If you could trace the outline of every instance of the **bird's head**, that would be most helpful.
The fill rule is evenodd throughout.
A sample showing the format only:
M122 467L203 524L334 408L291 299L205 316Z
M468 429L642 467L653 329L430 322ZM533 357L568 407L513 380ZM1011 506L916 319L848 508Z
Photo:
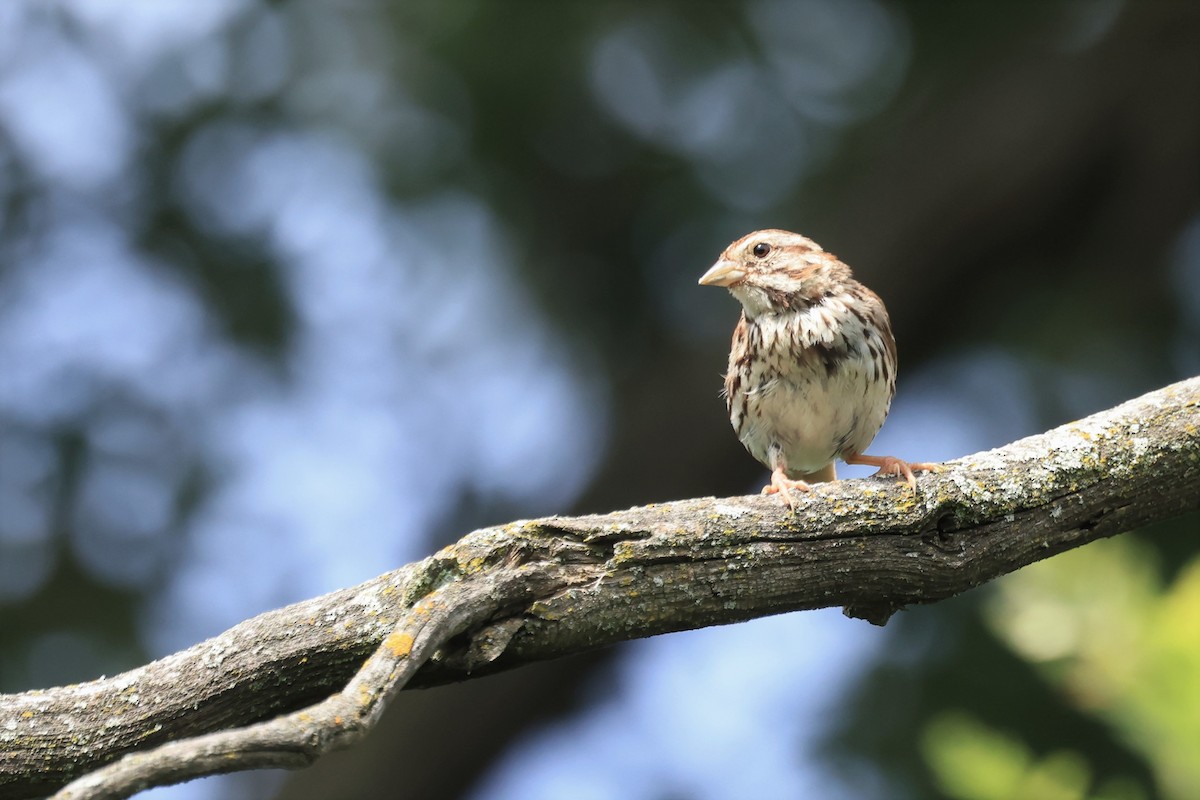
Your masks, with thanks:
M832 287L844 284L852 278L848 267L814 242L800 234L774 229L767 229L748 234L728 246L717 261L699 280L699 284L726 287L742 304L747 316L752 319L762 314L804 309L817 301Z

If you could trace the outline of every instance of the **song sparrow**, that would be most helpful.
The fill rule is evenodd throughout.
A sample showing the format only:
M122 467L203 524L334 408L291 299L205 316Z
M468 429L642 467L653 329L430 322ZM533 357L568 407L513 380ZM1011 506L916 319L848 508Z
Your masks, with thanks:
M732 426L747 450L772 471L771 482L763 490L763 494L779 493L790 507L794 505L791 490L810 491L809 483L836 479L834 460L880 467L877 474L901 475L915 492L914 470L933 471L936 465L906 462L891 456L871 456L863 453L885 421L895 390L897 353L888 315L879 297L854 279L849 267L806 237L782 230L759 230L732 243L698 283L726 287L744 308L734 332L724 390Z

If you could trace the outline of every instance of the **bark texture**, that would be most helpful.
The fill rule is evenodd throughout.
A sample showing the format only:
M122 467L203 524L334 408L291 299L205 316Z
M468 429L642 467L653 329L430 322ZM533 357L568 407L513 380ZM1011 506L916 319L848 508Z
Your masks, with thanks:
M59 797L124 797L144 788L207 774L270 766L298 767L366 735L396 690L455 681L620 641L802 609L842 605L847 614L881 624L907 604L936 602L1061 551L1200 508L1200 378L1193 378L1040 435L947 463L943 472L920 477L917 494L893 479L863 479L820 485L790 513L776 497L701 498L575 518L553 517L478 530L430 557L354 587L261 615L199 645L120 675L73 686L0 696L0 798L39 797L63 788Z

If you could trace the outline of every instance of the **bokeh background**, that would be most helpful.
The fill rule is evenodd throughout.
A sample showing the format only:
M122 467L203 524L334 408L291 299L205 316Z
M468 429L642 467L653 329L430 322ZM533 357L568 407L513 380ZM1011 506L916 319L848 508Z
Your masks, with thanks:
M831 0L712 2L422 2L10 0L0 5L0 691L20 691L112 674L196 642L259 612L363 580L426 554L478 526L549 513L605 511L647 502L755 491L765 474L732 436L718 392L737 303L695 281L730 240L761 226L800 230L843 258L888 302L902 353L898 399L875 449L926 461L1007 443L1200 371L1200 4L1183 0L952 3ZM1195 516L1064 555L952 601L903 613L883 630L827 610L657 638L464 684L403 694L368 743L304 771L223 777L152 792L154 798L880 798L1197 798L1200 785L1200 521Z

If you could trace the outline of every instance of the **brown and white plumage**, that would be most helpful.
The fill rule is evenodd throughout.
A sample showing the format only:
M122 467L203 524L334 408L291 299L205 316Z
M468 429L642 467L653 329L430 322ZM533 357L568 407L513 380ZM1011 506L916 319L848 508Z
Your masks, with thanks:
M734 333L724 391L733 428L749 452L772 471L772 481L763 492L780 492L791 506L790 490L808 491L808 481L833 480L835 460L879 466L880 472L903 476L915 490L914 469L932 469L932 465L907 463L894 457L866 456L864 452L882 426L894 397L897 355L888 315L880 298L854 279L848 266L804 236L781 230L760 230L731 244L699 283L725 287L742 303L743 313Z

